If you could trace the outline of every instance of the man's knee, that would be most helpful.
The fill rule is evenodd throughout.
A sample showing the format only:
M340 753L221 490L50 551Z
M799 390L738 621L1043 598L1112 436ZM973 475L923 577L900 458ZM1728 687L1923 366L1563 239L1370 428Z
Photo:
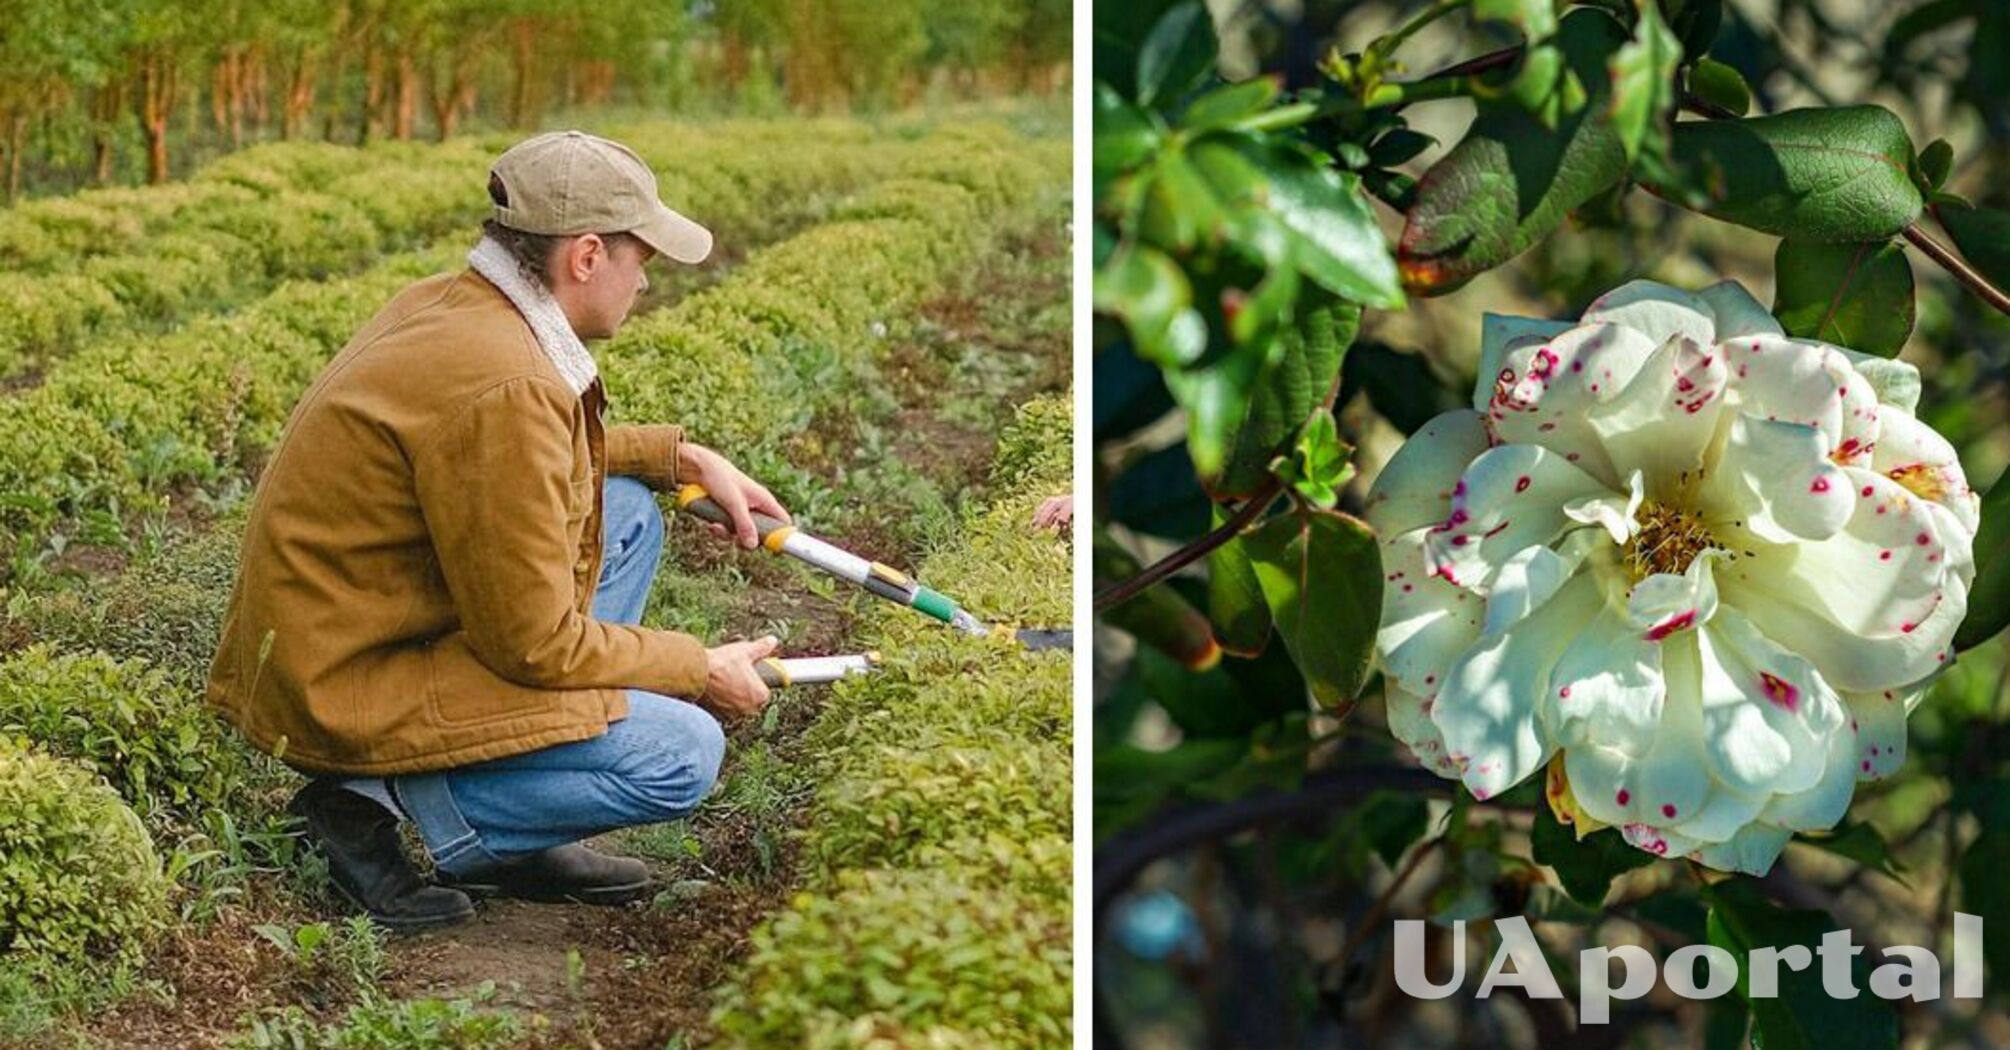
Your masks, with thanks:
M608 555L612 559L640 546L654 551L661 549L666 529L665 521L653 491L636 479L623 476L612 476L607 479L604 497L604 509Z
M649 696L631 704L631 717L645 717L651 732L636 754L627 779L663 820L683 816L698 805L715 785L725 750L725 736L716 718L692 704L669 698Z

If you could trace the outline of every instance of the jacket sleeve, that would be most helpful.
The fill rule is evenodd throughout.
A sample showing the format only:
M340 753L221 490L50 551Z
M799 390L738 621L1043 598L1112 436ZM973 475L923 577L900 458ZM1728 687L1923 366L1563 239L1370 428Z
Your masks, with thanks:
M557 689L605 687L637 688L696 699L707 682L705 647L691 635L599 621L576 609L575 561L580 552L566 529L570 499L593 500L591 491L573 495L575 398L568 389L547 380L525 376L496 385L434 431L414 455L417 498L471 650L497 676L529 687Z
M611 476L634 477L655 491L673 490L680 484L677 472L678 450L683 440L683 428L674 424L616 425L606 430L607 473Z

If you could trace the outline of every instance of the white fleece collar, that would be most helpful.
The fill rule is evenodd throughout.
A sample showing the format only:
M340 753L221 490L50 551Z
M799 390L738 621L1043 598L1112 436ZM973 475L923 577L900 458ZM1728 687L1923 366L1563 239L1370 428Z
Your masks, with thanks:
M597 367L553 296L540 284L526 278L509 252L493 238L484 237L468 256L470 266L497 287L511 302L529 325L540 346L576 395L582 395L597 378Z

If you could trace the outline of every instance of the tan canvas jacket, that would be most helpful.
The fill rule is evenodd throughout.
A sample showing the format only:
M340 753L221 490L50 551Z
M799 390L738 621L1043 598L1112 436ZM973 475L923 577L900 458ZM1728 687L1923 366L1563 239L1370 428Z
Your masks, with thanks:
M357 334L306 391L258 485L244 539L241 564L207 687L207 699L258 746L307 771L382 774L435 770L595 736L627 713L626 687L695 698L705 684L705 648L689 635L596 621L589 613L601 566L602 479L609 473L634 477L657 489L674 486L679 428L670 425L601 427L604 398L598 381L576 397L511 302L473 270L425 279L404 290Z

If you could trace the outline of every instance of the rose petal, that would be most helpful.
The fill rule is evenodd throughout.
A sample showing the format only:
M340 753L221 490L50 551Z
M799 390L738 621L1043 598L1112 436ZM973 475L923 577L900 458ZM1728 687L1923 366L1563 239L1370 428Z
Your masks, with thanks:
M1791 831L1821 831L1833 827L1846 813L1853 795L1857 778L1855 759L1857 733L1846 725L1829 734L1826 741L1824 768L1820 780L1810 789L1796 793L1774 795L1759 818L1765 823Z
M1427 554L1432 570L1461 586L1486 594L1494 572L1512 556L1532 545L1547 545L1572 524L1562 509L1564 504L1580 498L1607 494L1604 486L1554 452L1536 445L1517 444L1494 447L1474 459L1454 489L1448 516L1427 535Z
M1842 725L1841 703L1811 663L1769 641L1736 609L1721 609L1717 618L1698 633L1699 687L1711 775L1735 791L1764 795L1805 791L1821 778L1827 736Z
M1573 747L1593 742L1636 758L1647 755L1661 723L1666 687L1660 665L1660 645L1646 640L1630 621L1623 606L1608 604L1567 644L1549 678L1543 701L1554 736L1562 746Z
M1463 781L1476 798L1484 800L1520 782L1543 765L1555 749L1539 720L1537 699L1564 644L1597 611L1601 598L1589 577L1579 575L1568 582L1546 603L1514 629L1482 640L1465 653L1448 672L1431 713L1454 760L1463 764Z
M1429 714L1435 702L1433 698L1416 694L1391 684L1385 690L1385 714L1391 734L1407 747L1419 765L1447 779L1459 779L1460 772L1456 763L1452 761L1444 745L1443 738Z
M1869 692L1851 692L1843 695L1856 731L1855 748L1851 758L1855 765L1854 780L1875 780L1893 775L1902 767L1906 753L1907 733L1907 712L1902 693L1896 690L1881 690Z
M1786 829L1765 824L1749 824L1727 842L1703 845L1698 852L1698 862L1714 869L1763 876L1767 874L1792 836Z
M1472 407L1477 411L1485 412L1494 393L1503 358L1509 346L1527 340L1542 342L1574 327L1573 323L1486 313L1482 317L1481 347Z
M1708 471L1699 498L1706 518L1717 522L1736 521L1768 543L1788 544L1831 537L1848 521L1855 503L1850 478L1828 458L1821 432L1807 425L1764 420L1741 414L1732 420L1722 454Z
M1376 642L1377 655L1384 672L1405 688L1424 695L1434 694L1450 663L1478 637L1484 602L1431 572L1424 555L1425 529L1419 529L1384 540L1381 546L1384 575L1381 615Z
M1728 373L1719 350L1678 335L1656 349L1617 397L1597 407L1589 420L1617 473L1644 472L1648 490L1659 499L1668 499L1688 474L1700 471L1722 412Z
M1389 536L1442 521L1449 513L1451 492L1468 465L1488 448L1489 442L1480 414L1458 409L1432 418L1407 439L1377 475L1365 502L1365 518L1379 535Z
M1541 445L1559 453L1615 489L1621 480L1607 459L1599 436L1588 417L1595 406L1616 396L1635 375L1657 345L1635 330L1612 325L1585 325L1570 329L1549 340L1512 345L1504 354L1486 414L1490 428L1501 441Z
M1979 524L1979 499L1969 486L1955 449L1940 435L1914 418L1911 414L1887 405L1878 407L1879 435L1869 467L1899 482L1909 490L1946 508L1968 534L1972 536Z
M1714 338L1717 343L1755 335L1781 335L1784 331L1772 314L1739 283L1726 279L1696 293L1709 306L1714 322Z
M1813 426L1824 432L1824 455L1833 452L1846 461L1854 448L1867 448L1876 441L1876 394L1869 384L1838 350L1824 343L1781 336L1760 335L1724 342L1721 347L1731 371L1729 396L1733 405L1744 413L1764 419Z
M1709 347L1718 342L1712 306L1698 295L1654 281L1641 279L1628 282L1593 301L1579 321L1584 324L1603 322L1622 325L1644 334L1651 345L1658 346L1678 335L1686 337L1699 346Z

